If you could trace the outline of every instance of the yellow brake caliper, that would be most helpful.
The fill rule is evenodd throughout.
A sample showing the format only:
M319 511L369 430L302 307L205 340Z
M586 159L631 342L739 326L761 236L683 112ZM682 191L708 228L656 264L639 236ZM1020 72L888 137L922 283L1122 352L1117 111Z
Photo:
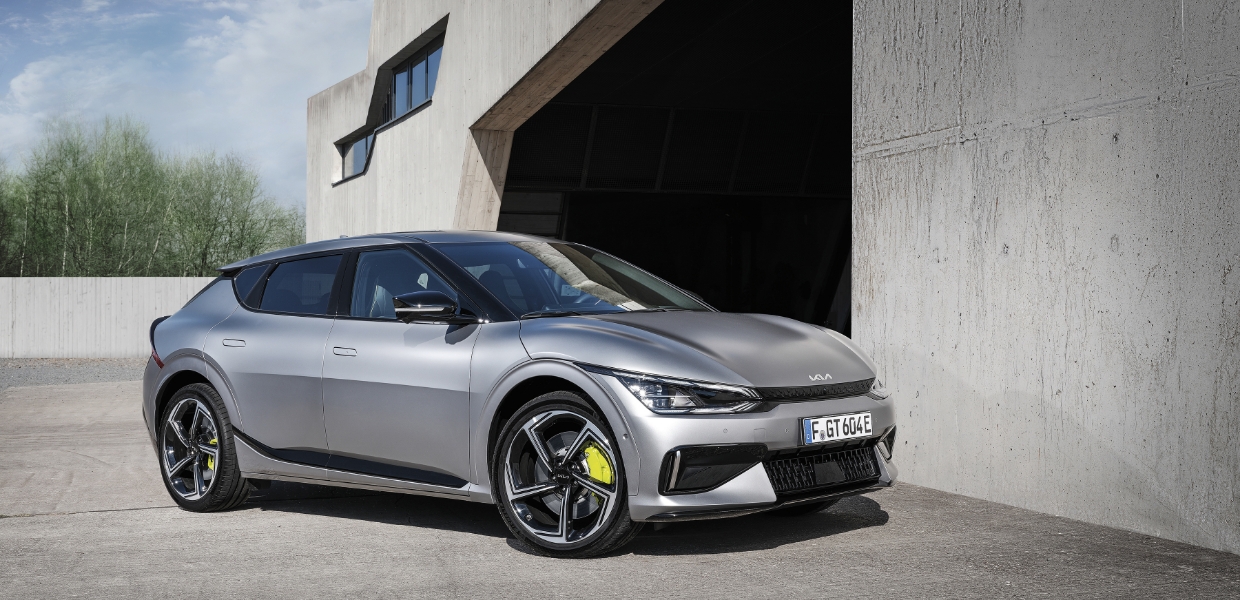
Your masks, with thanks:
M611 485L614 480L614 475L612 467L607 457L602 450L594 443L589 443L583 450L586 459L587 475L594 480L607 485Z
M214 471L215 465L215 460L213 456L208 456L207 466L210 470ZM212 446L217 446L217 438L213 438L207 443Z

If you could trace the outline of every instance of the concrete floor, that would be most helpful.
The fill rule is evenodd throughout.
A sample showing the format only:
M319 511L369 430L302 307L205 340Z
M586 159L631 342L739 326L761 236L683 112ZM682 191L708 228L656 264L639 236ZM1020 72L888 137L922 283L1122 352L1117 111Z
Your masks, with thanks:
M164 597L175 594L215 597L725 597L995 598L999 597L1240 597L1240 557L908 485L869 496L847 499L825 513L796 519L765 516L680 524L644 533L617 555L586 561L553 560L526 554L511 539L491 505L279 483L234 512L200 515L175 508L160 483L155 460L141 423L138 382L99 382L18 387L0 391L0 517L0 597ZM52 381L74 380L61 372Z

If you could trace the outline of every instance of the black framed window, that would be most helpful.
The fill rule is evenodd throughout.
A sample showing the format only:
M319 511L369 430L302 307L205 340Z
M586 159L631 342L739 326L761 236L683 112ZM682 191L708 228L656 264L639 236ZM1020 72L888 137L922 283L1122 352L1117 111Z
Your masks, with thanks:
M245 269L236 274L233 278L236 292L242 303L252 308L256 308L254 301L250 297L256 286L260 281L263 275L267 272L269 265L263 264Z
M383 121L387 122L396 119L424 103L433 96L443 48L443 38L434 41L427 47L400 65L393 69L392 84Z
M329 255L280 263L271 273L264 288L259 308L266 311L313 315L327 315L331 293L342 257L341 255Z
M340 147L343 159L342 180L365 173L368 158L373 151L376 132L384 126L426 103L434 94L443 48L443 37L441 36L393 69L390 89L385 100L381 124L361 138Z
M452 297L457 297L456 292L422 261L405 249L387 249L363 252L358 255L352 287L349 316L363 318L397 319L392 300L396 296L417 291L440 291Z
M344 155L343 177L350 177L361 173L365 171L367 161L374 139L374 135L372 134L349 145Z

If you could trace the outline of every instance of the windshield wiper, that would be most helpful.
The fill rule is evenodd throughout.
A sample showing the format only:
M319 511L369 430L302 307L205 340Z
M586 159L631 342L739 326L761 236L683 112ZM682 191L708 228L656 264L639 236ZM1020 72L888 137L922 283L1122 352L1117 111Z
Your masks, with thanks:
M675 306L662 306L660 307L655 307L631 310L626 312L634 313L639 312L658 312L681 311L687 311L691 309Z
M573 316L580 316L582 313L576 311L566 310L544 310L540 311L534 311L523 314L520 318L523 319L528 319L548 317Z

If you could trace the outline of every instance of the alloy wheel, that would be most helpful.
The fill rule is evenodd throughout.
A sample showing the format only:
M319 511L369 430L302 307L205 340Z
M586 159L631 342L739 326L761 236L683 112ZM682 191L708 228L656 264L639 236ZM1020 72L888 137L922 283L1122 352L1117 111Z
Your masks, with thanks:
M584 544L606 527L619 502L618 462L607 436L593 423L582 415L565 410L550 410L532 415L512 438L505 454L504 481L507 502L514 519L524 529L548 546L570 548Z
M168 411L163 427L161 455L165 474L172 490L184 500L199 500L210 492L216 481L216 468L220 460L218 427L206 403L195 397L187 397L180 400Z

